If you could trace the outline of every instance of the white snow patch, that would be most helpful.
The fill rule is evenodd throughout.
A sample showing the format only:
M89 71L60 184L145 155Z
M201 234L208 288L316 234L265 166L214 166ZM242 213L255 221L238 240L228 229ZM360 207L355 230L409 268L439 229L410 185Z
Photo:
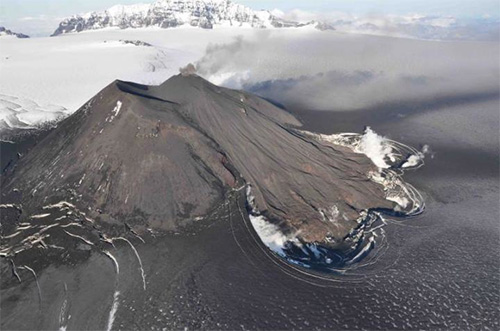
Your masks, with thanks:
M0 204L0 208L6 208L4 209L11 208L16 208L16 209L20 207L15 206L17 205L11 204Z
M108 251L103 251L105 255L106 255L113 261L115 268L117 274L119 274L119 266L118 262L114 256Z
M425 154L431 153L430 152L430 146L428 145L424 145L421 150L421 151L411 155L408 157L405 163L403 163L401 167L406 169L407 168L413 168L421 166L424 162Z
M81 236L73 234L65 230L63 230L66 234L72 237L77 238L81 240L85 243L91 246L94 246L94 244L88 240L84 238Z
M110 331L111 331L113 326L114 321L116 317L116 313L118 309L119 305L119 298L120 292L115 290L113 298L113 302L109 315L107 329L105 330Z
M106 119L107 122L111 122L113 121L115 117L117 117L120 111L122 106L122 102L121 101L117 101L116 105L112 111L112 112L111 116Z
M246 190L247 204L253 208L249 214L250 222L263 243L270 249L277 254L283 257L287 256L284 251L287 242L293 242L298 243L295 235L287 235L282 232L279 227L269 222L264 216L260 215L255 202L255 198L252 193L251 185L247 185Z
M55 204L45 206L41 209L45 209L60 208L58 209L67 208L76 208L74 205L66 201L61 201Z
M271 223L267 221L265 217L261 216L255 216L251 214L249 216L250 221L261 240L266 246L274 252L281 256L285 257L286 255L283 250L287 242L293 239L283 234L278 227Z
M116 117L120 111L122 104L122 102L121 101L117 101L116 107L113 110L115 114Z
M68 111L64 107L48 104L44 105L40 105L33 101L27 98L22 98L0 94L0 129L11 128L15 128L30 129L45 122L49 122L59 120L68 115Z
M47 214L42 214L34 215L29 218L33 219L38 219L47 217L51 215L50 213L45 213Z
M398 204L400 207L405 208L408 206L409 202L407 198L399 196L389 196L385 198L388 199L386 200L392 201Z
M419 155L411 155L407 160L402 166L402 168L408 168L413 167L418 165L421 159L421 156Z
M13 238L21 233L21 231L16 231L18 232L15 232L9 235L5 236L1 236L2 239L9 239Z

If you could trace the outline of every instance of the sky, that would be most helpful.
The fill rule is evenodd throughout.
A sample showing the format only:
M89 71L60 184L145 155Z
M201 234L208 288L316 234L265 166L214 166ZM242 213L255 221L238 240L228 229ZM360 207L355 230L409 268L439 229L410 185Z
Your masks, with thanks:
M414 1L386 0L270 0L241 0L234 1L251 7L255 9L271 9L278 8L282 10L300 9L316 11L333 10L351 13L369 13L406 14L411 13L445 15L462 16L477 16L486 14L499 16L499 0L420 0ZM33 17L43 15L49 16L60 15L64 16L88 11L104 9L116 4L130 4L154 1L128 0L2 0L0 4L1 18L13 18Z
M335 11L353 14L385 14L400 15L409 14L438 15L449 15L457 17L481 17L486 15L496 17L500 17L500 1L496 0L414 0L410 1L394 0L236 0L235 2L243 4L255 9L267 9L271 10L277 8L283 11L289 11L295 9L305 10L315 12ZM154 1L140 0L0 0L0 24L12 29L31 30L54 30L61 19L70 15L96 10L101 10L117 4L130 4Z

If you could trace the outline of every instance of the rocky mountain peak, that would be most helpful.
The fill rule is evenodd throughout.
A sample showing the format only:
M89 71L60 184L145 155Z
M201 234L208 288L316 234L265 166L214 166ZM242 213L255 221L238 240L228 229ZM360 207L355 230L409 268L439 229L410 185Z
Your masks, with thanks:
M63 20L52 36L68 33L100 29L108 27L130 28L153 27L168 28L186 25L207 29L212 29L216 27L241 27L264 28L284 28L310 26L314 26L322 30L327 26L317 22L300 23L281 19L264 10L257 11L243 5L227 0L159 0L151 4L117 5L101 12L93 12L81 15L76 15ZM328 30L333 28L329 25Z
M28 38L29 38L29 36L21 33L17 33L5 28L6 27L0 26L0 36L12 36L23 39Z

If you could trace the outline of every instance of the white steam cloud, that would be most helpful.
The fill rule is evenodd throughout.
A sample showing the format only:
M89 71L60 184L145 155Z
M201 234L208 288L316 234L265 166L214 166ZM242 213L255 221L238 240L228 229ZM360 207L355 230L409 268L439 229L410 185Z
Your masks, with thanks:
M393 151L391 146L386 143L386 139L376 133L369 127L367 127L364 134L361 139L358 148L359 151L369 157L376 166L380 168L389 168L390 166L386 161L387 158L391 159L391 155Z

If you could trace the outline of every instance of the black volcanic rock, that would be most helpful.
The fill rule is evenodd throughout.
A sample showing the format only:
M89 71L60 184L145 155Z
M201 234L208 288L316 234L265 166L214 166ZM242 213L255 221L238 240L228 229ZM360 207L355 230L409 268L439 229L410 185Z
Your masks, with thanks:
M374 208L392 209L395 205L385 199L383 187L368 178L370 171L377 169L366 156L354 153L346 148L321 143L296 129L301 124L292 115L262 99L244 92L217 87L195 75L177 75L159 86L146 86L118 81L112 83L44 138L2 178L2 204L14 204L22 208L21 220L37 213L45 206L66 201L100 224L112 226L126 223L143 232L147 229L174 230L191 221L202 217L221 203L228 192L241 187L244 183L251 184L257 207L273 222L288 230L296 232L303 241L324 242L328 238L341 239L358 225L357 220L363 210ZM334 223L325 221L321 211L336 207L343 221Z
M136 46L152 47L152 45L146 42L145 42L138 40L120 40L120 42L127 45L128 44Z

